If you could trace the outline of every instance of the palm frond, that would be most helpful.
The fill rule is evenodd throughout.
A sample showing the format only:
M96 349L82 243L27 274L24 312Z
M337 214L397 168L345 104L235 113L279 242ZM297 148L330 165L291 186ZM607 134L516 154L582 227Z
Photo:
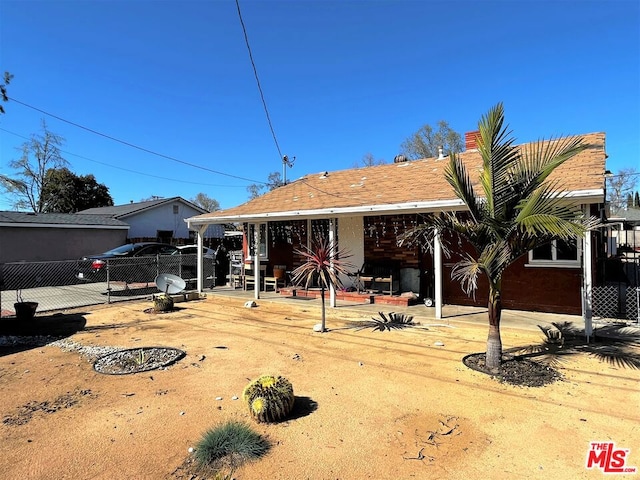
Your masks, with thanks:
M452 187L457 197L461 199L467 207L472 218L477 222L481 217L481 213L479 207L478 200L475 193L469 176L465 166L457 154L452 153L448 164L444 172L445 179Z

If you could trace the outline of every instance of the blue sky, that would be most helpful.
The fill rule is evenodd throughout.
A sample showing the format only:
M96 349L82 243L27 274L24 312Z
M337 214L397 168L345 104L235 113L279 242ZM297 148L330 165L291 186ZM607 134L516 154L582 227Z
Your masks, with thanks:
M609 169L616 172L625 167L640 168L640 4L636 1L489 1L239 0L255 63L281 153L297 159L288 180L313 172L350 168L367 153L391 162L402 142L422 126L445 120L461 134L476 128L479 117L500 100L505 103L506 117L519 143L552 136L606 131ZM234 0L182 1L116 0L112 1L0 0L0 69L15 75L8 96L78 125L201 168L196 168L118 143L14 102L3 104L7 113L0 118L0 173L9 174L8 161L19 157L18 147L46 121L50 130L65 137L64 155L77 175L93 173L98 181L108 186L116 205L156 196L190 198L203 191L227 209L248 200L248 184L266 181L269 172L282 172L281 158L270 131L255 80ZM0 197L0 210L12 206L6 197Z

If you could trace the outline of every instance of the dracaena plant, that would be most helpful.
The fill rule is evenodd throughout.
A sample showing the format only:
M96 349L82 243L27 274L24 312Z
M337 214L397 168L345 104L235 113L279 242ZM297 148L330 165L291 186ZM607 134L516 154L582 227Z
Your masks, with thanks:
M300 249L295 249L296 253L304 257L305 261L292 272L292 283L307 288L316 282L320 285L322 306L321 329L325 332L325 301L324 294L325 290L332 288L339 290L344 287L340 276L347 276L356 267L345 260L352 256L344 249L339 249L336 244L322 237L316 237L311 243L311 247L304 246Z

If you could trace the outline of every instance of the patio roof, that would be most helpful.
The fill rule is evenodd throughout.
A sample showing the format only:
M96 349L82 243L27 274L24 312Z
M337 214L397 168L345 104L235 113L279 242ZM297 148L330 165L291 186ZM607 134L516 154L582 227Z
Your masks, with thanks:
M376 215L460 210L464 208L463 203L456 196L443 175L448 159L441 159L435 158L344 170L310 174L236 207L192 217L186 220L190 226L230 222L274 221L307 218L321 218L360 215ZM580 135L589 147L565 163L555 171L550 180L559 180L565 194L584 204L602 202L606 153L604 132ZM479 173L483 164L478 149L464 151L460 156L467 168L475 187L479 191Z

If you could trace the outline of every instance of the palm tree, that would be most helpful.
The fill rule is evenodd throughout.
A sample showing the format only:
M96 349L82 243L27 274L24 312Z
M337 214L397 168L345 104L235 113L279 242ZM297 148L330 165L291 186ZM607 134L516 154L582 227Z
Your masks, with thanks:
M318 236L313 241L311 247L303 246L303 250L295 250L296 253L302 255L306 261L292 272L292 283L295 285L303 285L306 289L317 279L321 288L322 315L321 322L321 331L325 332L325 289L329 289L332 287L337 290L342 288L342 283L340 275L349 275L354 266L344 261L351 256L344 250L339 250L335 244L325 239L324 237Z
M501 103L491 109L479 122L478 148L483 162L479 178L481 195L477 194L464 164L458 155L452 153L444 175L468 210L466 214L445 213L425 218L425 222L406 234L400 241L417 242L431 247L435 232L452 234L466 239L474 250L473 254L463 253L464 258L455 264L451 277L459 281L468 295L475 291L479 274L485 274L489 284L488 305L489 330L486 355L486 367L497 370L502 361L502 345L500 333L500 324L502 308L502 276L506 268L527 252L553 240L572 241L597 225L597 219L585 217L579 206L568 201L558 181L547 181L550 174L558 167L588 146L578 137L568 137L536 142L523 147L515 147L511 133L504 124L504 111ZM443 251L448 255L447 243L443 243Z

